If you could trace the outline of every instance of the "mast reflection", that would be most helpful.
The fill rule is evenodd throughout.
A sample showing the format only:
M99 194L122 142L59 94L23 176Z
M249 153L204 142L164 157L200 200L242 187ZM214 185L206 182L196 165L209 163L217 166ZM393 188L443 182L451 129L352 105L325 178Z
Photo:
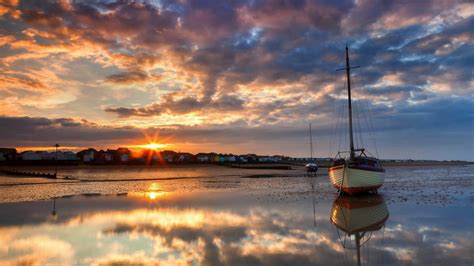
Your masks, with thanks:
M368 243L374 233L384 228L386 222L389 216L388 208L383 197L378 195L369 195L365 196L359 197L342 196L337 198L333 203L331 214L331 222L337 229L337 233L341 244L345 251L350 250L355 250L357 258L357 265L361 265L361 249L368 245Z

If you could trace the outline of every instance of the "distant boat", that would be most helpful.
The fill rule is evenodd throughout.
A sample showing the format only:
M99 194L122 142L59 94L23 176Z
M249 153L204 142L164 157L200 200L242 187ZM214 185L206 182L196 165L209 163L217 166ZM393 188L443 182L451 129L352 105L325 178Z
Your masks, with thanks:
M369 195L364 197L353 197L343 196L339 197L334 201L331 212L331 222L339 230L343 231L342 238L344 239L339 239L344 249L355 249L357 256L357 265L361 265L361 249L370 239L373 233L383 228L389 216L389 212L383 197L376 195ZM368 251L362 253L367 255L372 252ZM341 233L337 235L341 238ZM369 261L367 257L365 261Z
M312 136L312 132L311 123L309 124L310 140L310 162L305 165L306 171L309 173L316 173L318 169L318 166L316 162L313 158L313 149Z
M364 148L355 149L354 146L353 136L352 113L351 90L350 73L349 50L346 45L346 67L341 69L346 71L347 81L348 103L350 145L349 158L341 158L335 159L331 167L328 169L330 181L335 187L344 192L350 194L360 193L373 191L377 193L377 189L383 185L385 172L380 163L379 159L367 156ZM339 151L338 155L344 152Z

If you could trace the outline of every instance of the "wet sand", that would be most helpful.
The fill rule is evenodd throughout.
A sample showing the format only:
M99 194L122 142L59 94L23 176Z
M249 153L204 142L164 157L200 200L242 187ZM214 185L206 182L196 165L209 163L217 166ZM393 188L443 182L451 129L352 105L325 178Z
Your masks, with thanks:
M474 196L474 168L469 166L459 167L387 167L386 181L376 197L366 201L355 201L349 197L340 206L336 190L328 184L327 169L321 169L316 177L306 177L303 167L292 170L240 169L218 166L191 167L185 166L169 168L139 168L83 167L79 169L61 169L60 173L69 175L71 180L47 180L43 179L0 177L0 245L0 264L101 265L315 265L356 265L356 253L349 246L354 244L354 233L343 224L375 220L375 226L365 226L364 237L370 236L361 251L363 265L471 265L473 244L472 219ZM341 224L337 225L337 217L348 218Z

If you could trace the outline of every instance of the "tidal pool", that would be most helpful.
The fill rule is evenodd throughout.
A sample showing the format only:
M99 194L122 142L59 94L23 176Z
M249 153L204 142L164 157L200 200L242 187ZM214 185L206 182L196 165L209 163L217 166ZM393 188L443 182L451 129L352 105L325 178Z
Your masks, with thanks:
M108 183L93 184L88 194L85 186L66 197L52 189L53 197L42 200L0 203L0 265L390 265L473 265L473 199L472 176L462 171L447 179L445 175L428 175L433 169L390 169L387 174L387 186L377 195L358 197L339 197L327 182L327 177L323 174L315 178L298 177L242 178L237 176L216 178L140 181L140 185L133 185L128 181L108 193L95 193L95 187L108 187ZM421 188L408 186L411 178L415 184L426 179L426 185ZM33 187L50 186L63 187L71 184L27 185ZM2 187L4 192L14 188L21 191L25 186ZM440 190L457 195L447 197Z

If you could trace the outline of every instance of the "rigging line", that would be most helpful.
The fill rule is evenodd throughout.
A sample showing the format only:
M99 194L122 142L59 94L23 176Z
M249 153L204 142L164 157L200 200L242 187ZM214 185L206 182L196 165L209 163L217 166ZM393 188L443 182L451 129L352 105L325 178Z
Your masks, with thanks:
M373 142L377 158L379 158L379 155L376 140L375 136L375 132L373 124L373 119L371 110L370 106L369 101L366 101L367 117L367 122L369 130L370 137L372 138L372 142ZM365 81L361 81L363 82L364 89L365 87Z
M339 109L338 108L337 119L337 124L336 131L334 135L334 146L336 143L335 144L337 137L339 137L339 145L337 148L336 155L341 149L341 132L343 113L344 109L343 102L340 103L336 101L335 103Z
M369 103L367 103L367 107L369 120L370 126L370 130L373 142L375 147L375 151L377 156L378 159L379 157L379 156L377 144L375 134L375 132L372 119L372 113L370 109Z
M360 148L362 144L361 137L360 117L360 111L358 107L358 101L356 100L354 100L354 104L355 122L356 133L356 137L359 147Z
M356 76L352 75L351 84L352 103L353 123L354 128L355 142L357 148L359 144L360 146L359 138L359 134L358 134L360 130L358 127L358 112L356 102L356 96L354 80Z
M341 134L342 128L341 130L342 124L341 119L342 121L342 115L343 103L341 102L338 103L339 110L337 120L338 125L337 126L337 131L335 135L335 137L338 141L337 152L339 152L341 148Z
M357 114L358 115L356 123L357 123L359 130L359 138L361 147L359 148L364 148L363 131L363 125L361 121L362 120L361 116L364 117L363 111L361 107L361 104L359 100L357 100L356 103L356 108L358 109Z
M363 127L366 126L368 132L368 136L367 140L372 142L376 151L377 157L378 157L377 147L376 147L374 134L373 133L373 126L368 122L372 122L371 121L369 110L370 111L368 100L366 100L362 102L364 103L359 103L359 108L361 112L362 110L362 117L365 119L361 122ZM365 83L363 79L364 78L360 78L361 82L363 88L365 88ZM363 76L362 74L358 76ZM363 140L363 135L362 137L362 142ZM368 150L367 153L369 153ZM363 70L358 70L361 71ZM365 121L365 126L364 124Z
M358 90L354 90L355 102L354 100L355 105L356 115L356 127L358 127L357 134L358 132L359 143L360 147L358 148L364 148L364 144L362 131L363 129L363 124L361 127L361 115L364 116L363 111L361 107L361 104L359 100L357 100L359 96ZM356 84L357 78L356 74L355 76L354 74L353 83L353 87L356 88L357 88Z
M331 129L329 133L331 134L330 137L329 149L327 154L331 155L333 150L332 149L335 141L336 135L337 121L339 110L337 104L337 99L335 98L333 98L334 102L332 108L333 110L332 114L333 116L336 115L335 118L337 119L331 119ZM337 91L337 73L338 72L334 71L334 91Z
M341 102L341 106L340 123L338 135L339 137L338 148L338 152L342 151L341 150L341 145L343 132L343 125L345 121L344 122L343 114L343 110L345 106L345 103L343 102Z
M344 118L344 110L346 106L346 101L342 101L341 116L341 124L339 138L339 145L338 150L341 151L342 133L343 135L344 124L347 124L345 119ZM344 91L346 91L348 90L347 85L347 76L346 78L346 82L344 82ZM344 137L344 144L345 144L347 140ZM346 130L349 131L349 129L347 126Z

